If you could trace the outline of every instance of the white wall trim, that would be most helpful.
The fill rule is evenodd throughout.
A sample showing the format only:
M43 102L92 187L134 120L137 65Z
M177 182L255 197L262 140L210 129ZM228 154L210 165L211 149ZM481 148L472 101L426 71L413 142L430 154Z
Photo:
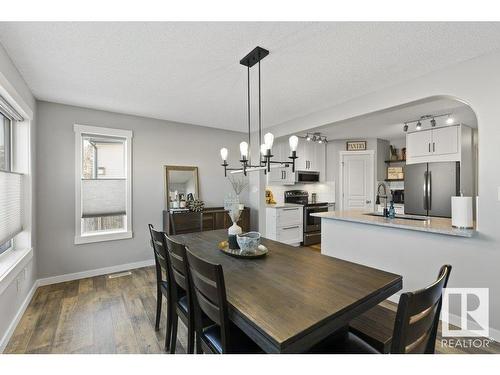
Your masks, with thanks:
M61 275L44 278L38 280L38 285L41 286L70 281L91 277L114 273L132 269L140 268L154 265L154 258L149 260L136 262L113 266L90 270L80 272Z
M75 140L75 241L75 245L88 243L99 242L98 237L102 237L102 241L118 240L132 238L132 171L132 144L133 132L129 130L74 124ZM125 142L126 187L126 225L125 232L110 234L93 234L90 236L82 236L81 231L82 206L81 197L82 140L82 135L93 135L115 137L123 138Z
M4 253L2 255L1 264L0 271L4 271L0 275L0 296L11 283L15 281L21 271L28 263L33 257L33 248L28 249L14 249L8 250ZM2 269L5 267L5 270Z
M22 317L33 297L39 285L38 280L36 280L33 285L19 309L4 335L0 341L0 353L3 353L16 328Z

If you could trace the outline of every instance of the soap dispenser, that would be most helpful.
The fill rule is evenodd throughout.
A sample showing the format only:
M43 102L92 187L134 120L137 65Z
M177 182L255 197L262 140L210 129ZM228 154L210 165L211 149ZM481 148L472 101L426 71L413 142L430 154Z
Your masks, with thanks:
M390 206L388 213L388 217L391 219L394 219L395 218L395 214L394 201L391 201Z

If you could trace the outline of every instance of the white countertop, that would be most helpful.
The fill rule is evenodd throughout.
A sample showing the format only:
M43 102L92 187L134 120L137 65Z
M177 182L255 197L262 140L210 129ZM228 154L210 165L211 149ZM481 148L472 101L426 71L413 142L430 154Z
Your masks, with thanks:
M318 213L312 213L311 216L319 217L323 219L337 220L365 224L389 227L441 234L462 237L472 237L475 232L475 229L461 229L452 227L451 223L451 219L445 218L430 217L425 221L400 218L391 219L379 216L374 216L366 215L367 212L356 210L350 210L348 211L333 211Z
M302 207L304 206L300 204L290 203L278 203L276 204L266 204L266 208L275 208L275 209L279 208L296 207Z

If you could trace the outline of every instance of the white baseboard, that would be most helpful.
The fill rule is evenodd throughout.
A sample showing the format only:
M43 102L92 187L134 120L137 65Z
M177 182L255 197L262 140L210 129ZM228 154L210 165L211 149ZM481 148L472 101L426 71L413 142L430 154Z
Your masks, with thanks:
M18 324L27 308L33 297L38 286L38 280L36 280L27 295L25 299L21 305L16 315L10 324L7 330L4 335L0 341L0 353L3 353Z
M38 280L38 285L41 286L70 281L91 277L124 271L131 269L141 268L154 265L154 258L149 260L124 264L120 265L107 267L85 271L74 273L55 276L44 278Z

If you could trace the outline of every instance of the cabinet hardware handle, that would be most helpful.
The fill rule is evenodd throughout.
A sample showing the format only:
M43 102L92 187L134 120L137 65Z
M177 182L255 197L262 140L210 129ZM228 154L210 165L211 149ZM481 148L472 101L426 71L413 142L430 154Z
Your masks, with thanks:
M284 211L298 210L300 208L296 207L298 208L284 208L283 211Z
M281 228L284 230L295 229L300 227L298 226L293 226L291 227L287 227Z
M429 143L428 146L428 151L430 154L431 150L431 143Z
M435 142L433 142L433 152L435 152Z

